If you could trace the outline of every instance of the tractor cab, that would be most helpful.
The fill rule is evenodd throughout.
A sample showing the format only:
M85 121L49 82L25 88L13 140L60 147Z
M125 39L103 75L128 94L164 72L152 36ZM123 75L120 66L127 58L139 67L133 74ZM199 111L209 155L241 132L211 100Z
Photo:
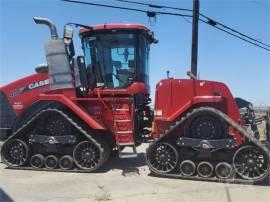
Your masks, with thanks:
M103 25L97 25L92 27L92 29L88 29L84 28L80 30L80 36L82 40L82 45L84 53L87 78L87 82L82 82L89 85L90 88L97 87L107 89L127 89L132 83L137 82L143 83L149 90L149 69L148 65L149 55L149 45L155 41L153 34L145 26L138 24L105 24Z
M92 26L92 27L84 25L72 23L68 23L64 28L64 34L63 38L59 38L54 23L47 19L34 17L36 24L43 24L49 26L51 33L51 40L45 44L45 50L47 62L47 68L50 86L50 90L76 89L78 97L84 97L98 89L99 93L105 92L111 94L118 94L119 91L123 94L141 94L139 93L149 94L149 65L148 67L150 44L157 42L153 33L144 26L140 24L108 24ZM81 39L84 56L79 56L75 58L75 52L73 44L73 30L72 25L84 27L80 31L79 35Z

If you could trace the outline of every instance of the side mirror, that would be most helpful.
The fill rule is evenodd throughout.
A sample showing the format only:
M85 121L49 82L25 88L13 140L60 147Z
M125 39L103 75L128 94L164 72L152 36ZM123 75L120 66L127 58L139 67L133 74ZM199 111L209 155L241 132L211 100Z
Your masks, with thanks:
M64 31L63 35L65 36L63 36L65 44L69 45L72 41L73 37L73 27L69 25L65 25L64 27Z
M69 25L65 25L64 28L63 38L64 42L66 45L68 56L70 60L75 54L74 46L73 42L72 38L73 40L73 27Z

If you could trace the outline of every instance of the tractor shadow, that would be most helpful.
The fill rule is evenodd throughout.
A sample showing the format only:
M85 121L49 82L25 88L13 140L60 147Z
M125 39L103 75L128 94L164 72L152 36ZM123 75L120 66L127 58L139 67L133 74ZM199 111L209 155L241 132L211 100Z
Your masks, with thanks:
M145 154L146 153L138 153L138 157L134 158L128 158L120 159L117 154L113 154L105 165L100 168L97 172L98 173L105 173L111 170L122 170L122 174L123 176L134 175L140 175L139 168L144 166L146 165Z
M3 202L13 202L14 201L1 187L0 189L0 201Z

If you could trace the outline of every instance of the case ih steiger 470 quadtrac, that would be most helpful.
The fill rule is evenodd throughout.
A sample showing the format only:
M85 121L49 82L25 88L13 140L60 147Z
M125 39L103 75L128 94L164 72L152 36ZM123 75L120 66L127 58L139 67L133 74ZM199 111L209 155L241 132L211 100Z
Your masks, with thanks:
M91 172L101 167L109 159L111 151L118 150L120 158L136 157L136 147L142 143L152 140L146 154L147 163L153 173L162 176L180 177L184 178L214 180L258 181L267 178L269 171L269 151L259 138L257 123L265 119L269 127L269 117L255 118L251 104L241 99L234 99L230 91L225 84L206 80L198 80L190 73L190 79L178 79L168 78L159 82L156 86L154 113L150 110L148 61L149 55L149 45L156 42L152 32L142 25L136 24L107 24L90 27L85 26L80 30L80 34L84 55L75 58L72 37L72 31L66 25L63 38L58 37L55 25L49 20L42 18L34 18L36 23L48 25L51 32L51 40L45 44L45 49L47 64L36 68L37 73L9 84L0 88L1 102L1 132L8 132L8 137L2 146L1 155L3 161L8 167L28 169ZM125 147L131 147L133 152L125 153L121 150ZM242 117L238 108L247 108L246 112ZM245 130L249 125L252 130L252 136Z

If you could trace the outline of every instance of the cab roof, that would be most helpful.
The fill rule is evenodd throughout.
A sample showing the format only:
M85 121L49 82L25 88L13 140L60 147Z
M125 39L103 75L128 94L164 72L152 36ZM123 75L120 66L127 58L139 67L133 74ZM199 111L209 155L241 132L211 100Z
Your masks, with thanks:
M101 24L90 26L93 28L91 29L84 28L80 29L80 35L82 35L90 31L97 31L114 30L140 30L148 33L150 31L147 27L142 24L130 24L118 23L115 23L111 24Z

